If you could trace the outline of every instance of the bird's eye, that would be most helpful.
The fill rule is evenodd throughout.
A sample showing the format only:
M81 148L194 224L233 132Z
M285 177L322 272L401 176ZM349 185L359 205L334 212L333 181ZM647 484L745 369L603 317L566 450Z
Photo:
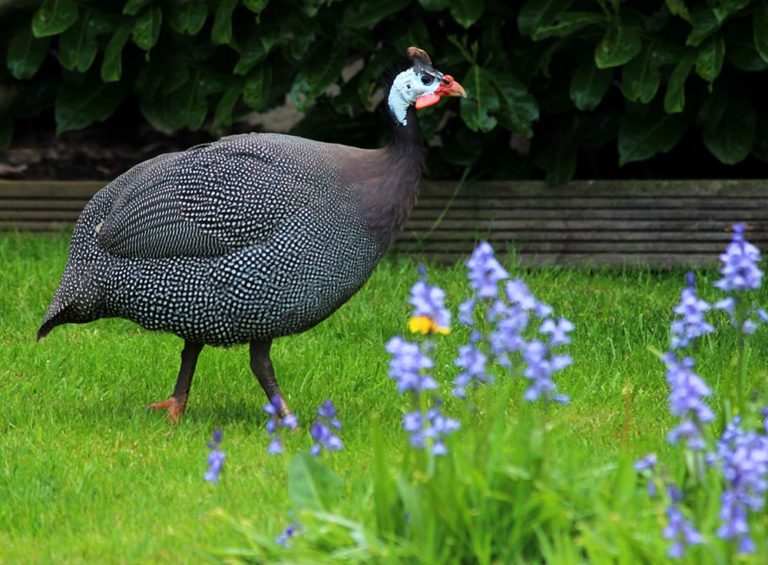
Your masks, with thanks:
M423 84L423 85L427 86L432 84L434 80L434 77L430 75L426 74L421 76L421 80Z

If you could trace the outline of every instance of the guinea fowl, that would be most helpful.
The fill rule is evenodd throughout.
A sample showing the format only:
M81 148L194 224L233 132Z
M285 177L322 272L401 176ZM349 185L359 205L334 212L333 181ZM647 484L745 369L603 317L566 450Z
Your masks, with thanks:
M414 110L436 104L442 96L465 96L464 90L452 77L435 70L425 51L412 47L407 50L411 66L393 79L387 102L393 129L392 141L384 148L372 150L319 142L293 136L266 133L234 135L181 152L164 154L134 166L98 192L85 206L74 229L65 271L37 334L39 340L60 324L89 322L104 317L125 317L150 330L170 331L185 340L175 389L168 400L152 404L152 408L168 409L168 418L175 423L184 412L198 356L204 345L223 346L250 343L250 367L269 399L276 402L282 416L290 413L275 378L269 349L275 338L305 331L325 319L360 289L407 218L415 202L423 166L423 148Z

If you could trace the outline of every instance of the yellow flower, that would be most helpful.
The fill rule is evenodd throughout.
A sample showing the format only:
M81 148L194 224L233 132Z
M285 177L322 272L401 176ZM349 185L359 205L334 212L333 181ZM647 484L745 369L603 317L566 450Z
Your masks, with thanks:
M413 333L429 334L430 333L449 334L450 328L438 326L435 320L427 316L415 316L410 318L408 324L409 330Z

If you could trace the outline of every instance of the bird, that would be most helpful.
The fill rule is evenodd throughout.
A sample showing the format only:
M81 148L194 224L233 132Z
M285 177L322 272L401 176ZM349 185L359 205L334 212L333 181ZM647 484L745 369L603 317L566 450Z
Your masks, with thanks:
M179 422L185 410L198 357L204 346L249 345L250 367L268 398L283 417L292 414L277 382L270 352L274 339L307 331L331 315L363 286L412 211L423 174L425 155L415 111L434 105L444 97L467 97L464 89L453 77L436 70L424 49L407 48L408 67L393 78L386 100L386 114L392 130L391 141L379 149L366 149L273 133L235 134L179 152L162 154L132 167L100 190L88 201L74 226L64 272L37 333L38 342L58 325L87 323L106 317L122 317L150 330L174 333L183 340L180 366L172 396L149 406L166 412L171 423Z

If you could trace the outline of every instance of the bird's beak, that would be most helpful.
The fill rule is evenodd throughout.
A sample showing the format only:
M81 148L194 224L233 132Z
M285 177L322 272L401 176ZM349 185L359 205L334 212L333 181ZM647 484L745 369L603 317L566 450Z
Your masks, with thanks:
M441 83L433 93L426 94L419 97L415 100L415 109L421 109L437 104L442 96L457 96L466 97L466 93L463 87L449 75L444 75L441 80Z

